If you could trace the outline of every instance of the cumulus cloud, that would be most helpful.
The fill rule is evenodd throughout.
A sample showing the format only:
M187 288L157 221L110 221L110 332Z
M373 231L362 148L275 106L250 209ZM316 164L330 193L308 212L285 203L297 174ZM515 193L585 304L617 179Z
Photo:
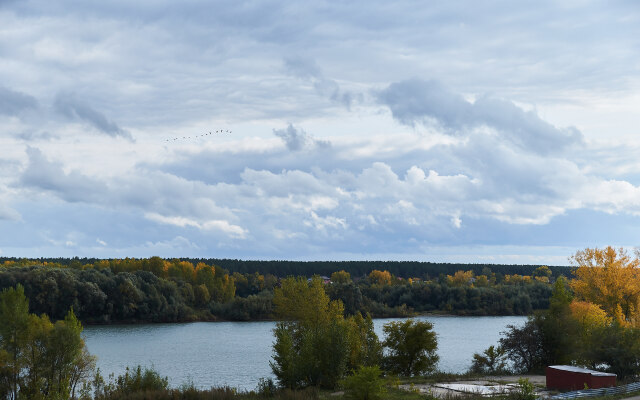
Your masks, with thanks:
M453 92L437 81L431 80L412 79L393 83L377 93L378 101L389 107L394 118L405 125L414 125L418 123L435 123L446 132L456 135L464 135L474 128L488 127L499 133L502 138L528 151L533 151L543 154L554 153L583 142L583 137L580 131L573 127L561 129L556 127L540 118L534 111L526 111L509 101L482 96L472 102L467 100L461 95Z
M130 140L134 140L130 133L120 127L114 122L110 120L103 114L77 99L74 95L60 93L55 97L54 106L56 111L70 119L77 119L88 123L99 131L110 136L115 137L119 136Z
M298 151L308 147L324 149L331 147L331 142L326 140L318 140L309 135L303 130L295 127L290 123L286 129L274 129L273 131L274 135L282 139L290 151Z
M490 239L482 226L490 226L494 232L509 231L505 226L543 226L573 210L588 209L635 215L640 209L640 188L623 181L613 181L589 175L567 159L547 157L502 143L496 136L476 136L460 142L425 146L431 139L426 136L412 134L385 142L382 152L358 153L354 149L370 146L381 138L375 137L335 142L325 161L313 168L268 170L259 166L272 166L286 154L304 167L309 153L300 151L264 150L258 161L253 151L237 146L216 150L236 159L256 161L252 168L245 167L233 182L189 178L188 169L201 169L198 156L185 156L184 164L172 173L158 171L161 165L134 168L125 176L91 178L77 171L63 168L59 161L49 161L38 149L28 148L29 162L20 180L26 187L50 193L67 202L80 202L120 214L127 210L143 217L146 222L135 224L158 233L153 243L169 241L178 233L199 250L206 249L213 239L219 248L236 248L251 254L286 255L327 252L374 252L415 250L426 243L484 243ZM114 239L97 232L111 247ZM408 153L407 148L425 150ZM194 153L210 154L202 148ZM79 246L84 242L71 238ZM86 235L95 241L96 234Z
M0 85L0 115L6 115L13 116L18 114L24 110L35 109L38 107L38 101L32 96L20 92L14 91Z

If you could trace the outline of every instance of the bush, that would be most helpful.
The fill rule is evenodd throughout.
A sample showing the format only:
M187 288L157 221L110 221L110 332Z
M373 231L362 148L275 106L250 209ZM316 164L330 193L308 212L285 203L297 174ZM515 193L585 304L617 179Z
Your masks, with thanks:
M143 371L141 366L138 366L133 372L127 368L125 374L118 377L116 383L117 390L123 393L131 393L140 391L165 390L168 388L168 378L166 377L162 378L157 371L145 367Z
M256 390L258 394L264 397L273 397L277 390L277 388L274 382L271 378L260 378L257 386L257 390Z
M378 366L366 367L362 366L352 375L347 377L342 381L342 385L345 389L345 397L349 399L358 400L374 400L381 399L385 392L384 381L381 377L381 371Z
M509 398L513 400L535 400L537 397L535 393L535 388L533 384L529 380L524 378L520 378L517 385L517 389L510 394Z

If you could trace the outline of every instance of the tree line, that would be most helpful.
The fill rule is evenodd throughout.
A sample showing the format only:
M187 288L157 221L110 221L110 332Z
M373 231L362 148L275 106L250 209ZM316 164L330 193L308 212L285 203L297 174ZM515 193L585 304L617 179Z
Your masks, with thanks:
M273 306L274 289L280 286L283 278L268 274L231 272L219 266L174 259L169 260L153 257L148 259L124 259L98 260L90 264L62 264L55 262L28 260L6 260L0 267L0 290L21 284L34 312L47 315L53 319L62 319L72 306L78 319L86 323L144 322L170 322L204 320L235 320L240 321L274 319ZM530 275L502 274L485 267L477 274L471 269L432 277L399 277L386 270L373 270L362 276L354 277L346 270L334 271L324 282L328 296L333 300L340 300L349 316L358 312L376 317L405 316L426 312L466 315L527 315L534 310L547 308L553 277L552 268L538 267L530 271Z
M420 277L424 279L430 279L435 278L442 274L451 275L458 271L466 271L470 270L477 275L481 275L485 269L489 269L495 273L505 275L511 274L530 275L541 265L465 263L445 263L410 261L300 261L278 260L252 260L205 258L177 258L179 259L164 260L175 264L184 261L193 265L204 264L221 267L230 273L272 275L280 277L295 276L305 276L309 278L315 275L328 276L337 271L344 270L354 277L364 276L375 270L388 271L393 275L403 277ZM114 272L119 272L118 267L129 271L149 268L148 263L154 263L159 264L160 257L152 257L148 259L141 259L129 258L123 259L73 258L36 258L32 259L12 257L0 257L0 264L11 263L21 265L29 265L40 264L79 268L86 266L99 266L110 265ZM572 266L548 266L554 277L563 276L568 277L572 275L573 270Z

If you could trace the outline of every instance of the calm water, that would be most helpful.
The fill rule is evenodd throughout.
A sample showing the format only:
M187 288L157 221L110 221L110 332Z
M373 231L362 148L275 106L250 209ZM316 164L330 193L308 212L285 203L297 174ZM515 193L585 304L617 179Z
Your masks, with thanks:
M85 326L84 335L89 351L98 357L98 366L106 377L109 373L122 374L126 366L153 366L161 375L169 377L170 385L175 386L190 382L201 388L224 385L254 390L260 377L273 377L269 365L272 352L274 322L220 322L212 323L203 322L183 324L159 324L116 326ZM501 333L508 324L520 325L525 322L525 317L470 317L431 316L417 318L432 322L438 337L439 370L461 373L470 366L472 354L497 343ZM399 319L374 319L376 333L382 339L382 327L385 323Z

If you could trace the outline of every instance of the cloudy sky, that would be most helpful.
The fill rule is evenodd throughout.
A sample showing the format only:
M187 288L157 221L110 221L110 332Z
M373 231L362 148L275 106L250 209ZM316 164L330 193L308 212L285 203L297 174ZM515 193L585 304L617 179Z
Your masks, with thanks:
M0 0L0 256L172 257L176 256L308 260L347 259L391 259L428 261L567 264L567 257L582 248L608 245L636 247L640 231L640 7L635 1L439 1L232 1L159 1Z

